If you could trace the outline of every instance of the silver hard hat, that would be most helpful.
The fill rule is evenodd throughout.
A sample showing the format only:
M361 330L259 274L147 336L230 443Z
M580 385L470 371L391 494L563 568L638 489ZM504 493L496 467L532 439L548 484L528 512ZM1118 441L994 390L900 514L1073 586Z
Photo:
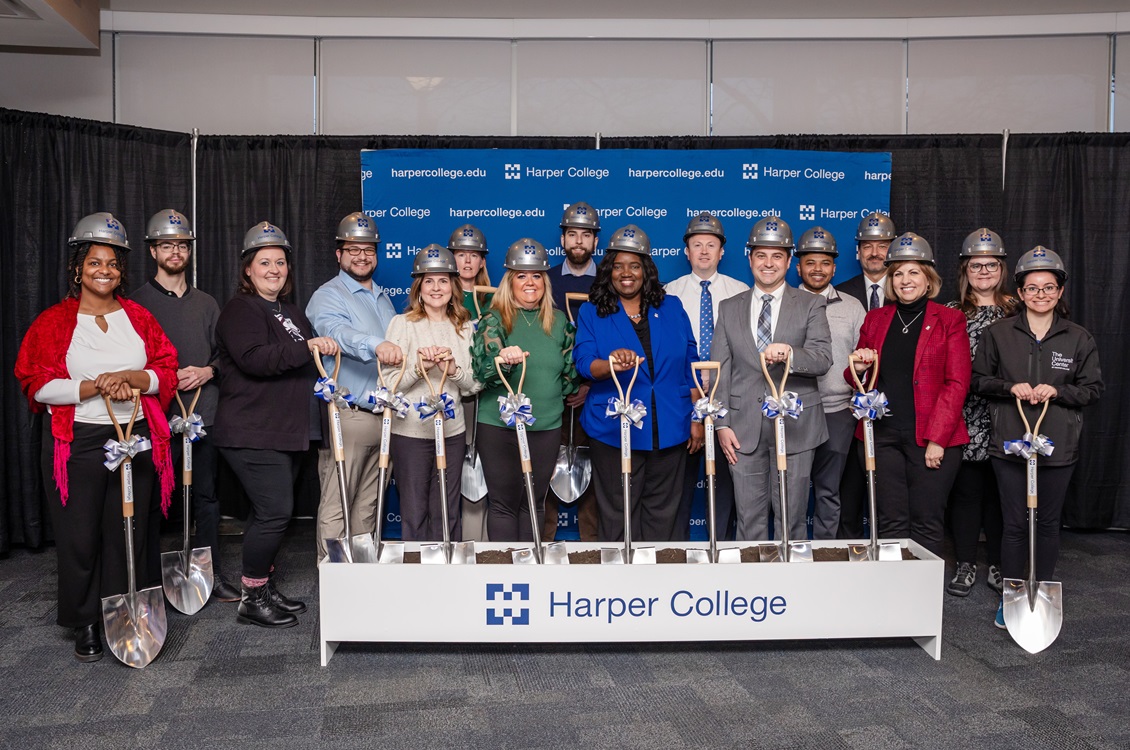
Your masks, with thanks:
M896 235L895 225L888 215L877 212L871 212L859 222L855 239L859 241L893 241Z
M284 233L277 227L269 222L263 221L254 226L246 232L241 253L241 259L263 247L280 247L289 253L292 249Z
M650 240L645 232L634 224L630 224L615 231L609 240L605 253L622 252L629 252L641 255L651 256Z
M811 253L819 253L826 254L834 258L838 256L836 241L831 232L819 226L815 226L804 232L801 236L794 254L799 255Z
M191 224L186 216L174 209L165 209L151 216L147 224L145 241L153 243L165 240L173 240L194 241L195 237L193 233Z
M411 274L414 277L430 273L439 273L458 274L458 268L453 255L450 250L433 242L417 252Z
M963 258L982 257L992 257L1005 258L1006 254L1002 240L997 233L987 228L981 228L966 236L959 257Z
M934 266L934 256L931 247L927 241L913 232L907 232L894 240L888 250L884 265L889 266L894 263L905 261L914 261Z
M563 231L569 228L590 229L595 235L600 233L600 222L598 213L592 206L584 202L577 202L565 209L561 220L560 227Z
M1065 282L1068 276L1063 261L1057 253L1041 245L1038 245L1021 256L1016 265L1014 275L1017 284L1020 285L1024 276L1030 272L1039 271L1046 271L1055 274L1059 279L1061 284Z
M526 237L516 241L509 246L503 265L507 270L534 272L545 272L549 270L548 255L543 245L536 240Z
M774 247L792 250L794 246L793 236L790 227L784 219L777 217L767 217L757 222L751 231L747 245L749 249L760 247Z
M690 237L697 234L712 234L718 237L722 245L725 245L726 239L721 222L713 215L705 211L692 218L688 225L683 237L684 245Z
M128 251L130 247L125 230L119 221L109 212L99 212L85 216L77 222L71 235L68 240L68 245L73 246L85 243L95 243L118 247Z
M337 231L336 240L342 242L353 242L378 244L380 239L378 227L372 219L361 212L353 212L346 216L340 221Z
M446 247L453 252L464 250L479 252L484 256L488 254L487 243L485 236L481 230L470 224L464 224L456 229L451 235Z

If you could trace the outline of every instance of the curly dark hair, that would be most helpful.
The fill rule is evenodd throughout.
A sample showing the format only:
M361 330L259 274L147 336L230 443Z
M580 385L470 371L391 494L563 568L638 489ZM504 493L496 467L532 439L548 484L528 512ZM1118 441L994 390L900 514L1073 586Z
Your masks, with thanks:
M611 252L606 251L596 271L596 276L589 293L591 302L595 305L599 317L606 317L620 310L619 296L613 287L611 279L613 266L616 257L627 251ZM657 268L651 257L630 252L626 254L637 256L643 265L644 277L641 292L641 313L646 307L659 308L667 294L660 282Z
M81 270L92 245L101 243L85 242L74 247L67 264L68 286L67 297L78 299L81 293ZM115 290L115 295L123 297L128 296L129 286L127 255L128 251L120 247L109 245L105 245L113 249L118 265L120 276L119 286Z

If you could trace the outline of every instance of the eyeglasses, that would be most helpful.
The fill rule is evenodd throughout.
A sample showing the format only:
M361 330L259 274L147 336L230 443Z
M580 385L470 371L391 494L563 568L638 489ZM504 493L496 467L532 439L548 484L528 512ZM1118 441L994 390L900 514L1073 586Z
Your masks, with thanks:
M1033 285L1029 285L1022 288L1021 291L1026 295L1034 297L1042 294L1049 297L1055 294L1061 287L1051 284L1047 284L1046 286L1040 287Z
M182 252L188 252L189 248L189 244L185 242L174 243L170 242L161 242L156 245L157 249L166 253L171 252L174 250L178 250Z
M990 262L974 262L969 264L968 268L975 273L982 272L980 271L995 272L1000 268L1000 262L996 261L992 261Z
M354 257L361 255L368 257L376 256L376 249L371 247L349 247L342 249L342 252Z

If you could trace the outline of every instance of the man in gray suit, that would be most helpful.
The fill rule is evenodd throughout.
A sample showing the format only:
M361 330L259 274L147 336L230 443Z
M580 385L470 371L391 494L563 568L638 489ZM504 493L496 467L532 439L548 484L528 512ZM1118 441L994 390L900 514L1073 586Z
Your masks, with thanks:
M779 384L787 359L793 358L786 389L798 394L803 407L798 419L786 417L787 483L790 539L806 539L806 512L814 450L829 437L816 378L827 372L832 363L831 340L824 296L805 293L784 283L794 245L791 229L784 220L770 217L755 224L747 244L755 287L722 303L711 355L721 363L719 398L730 412L717 422L719 445L731 467L737 512L737 539L742 540L768 539L768 506L772 497L775 520L774 539L782 539L774 428L774 420L765 417L760 408L770 393L760 367L759 353L765 353L770 376Z

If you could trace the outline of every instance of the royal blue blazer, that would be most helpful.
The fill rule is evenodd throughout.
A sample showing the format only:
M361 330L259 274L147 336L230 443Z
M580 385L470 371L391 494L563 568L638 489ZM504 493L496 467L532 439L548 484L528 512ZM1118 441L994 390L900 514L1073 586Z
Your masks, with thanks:
M692 411L691 392L693 385L691 364L698 361L698 350L689 319L677 297L668 294L659 309L647 308L655 381L649 375L647 362L641 363L638 377L632 389L631 400L641 400L648 411L640 429L631 428L633 450L667 448L689 440ZM607 317L598 317L594 304L586 303L579 310L574 358L579 374L593 381L581 414L581 424L589 436L611 446L620 446L619 419L604 416L609 400L618 396L613 379L593 380L591 367L594 360L607 359L612 350L628 348L643 356L643 348L633 326L622 309ZM658 420L659 446L653 446L651 402L653 393ZM627 371L619 374L622 387L626 387L631 374Z

